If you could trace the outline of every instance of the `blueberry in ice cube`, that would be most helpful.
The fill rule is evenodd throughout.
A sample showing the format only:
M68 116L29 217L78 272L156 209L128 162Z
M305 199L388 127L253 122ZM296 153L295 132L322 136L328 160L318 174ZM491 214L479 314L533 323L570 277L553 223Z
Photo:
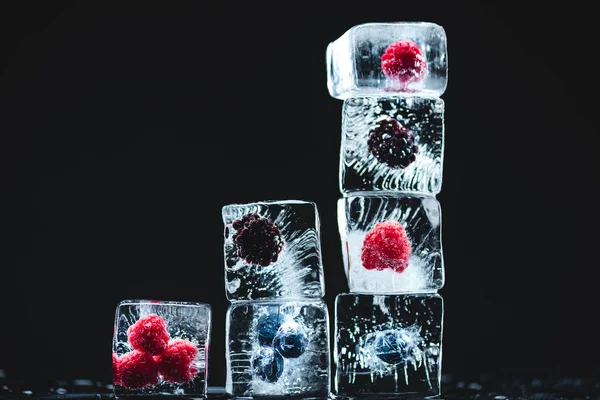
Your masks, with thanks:
M296 321L287 321L280 326L273 341L273 346L284 358L296 358L302 355L306 350L308 343L308 337L306 330L302 324Z
M272 383L277 382L283 372L284 364L284 359L278 352L271 347L265 346L261 346L259 350L253 355L252 364L253 374L257 376L264 381Z
M410 337L402 332L401 330L388 330L379 333L375 338L373 344L375 355L384 362L390 364L398 364L403 362L410 357L410 353L413 346L410 342Z
M259 317L256 328L257 332L258 340L261 345L271 346L277 331L280 326L280 317L279 313L271 313L267 314L264 314Z

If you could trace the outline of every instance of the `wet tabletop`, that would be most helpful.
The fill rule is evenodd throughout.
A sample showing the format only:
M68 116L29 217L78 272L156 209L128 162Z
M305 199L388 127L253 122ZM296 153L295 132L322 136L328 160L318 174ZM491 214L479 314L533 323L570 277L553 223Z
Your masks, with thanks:
M469 382L452 379L449 375L444 375L442 379L442 395L439 400L464 400L468 399L487 400L552 400L581 399L600 400L600 382L581 379L567 378L551 381L538 379L528 380L513 379L509 381ZM38 382L24 382L5 378L0 378L0 399L12 400L17 399L110 399L114 398L111 385L90 379L85 379L58 381L45 385ZM230 399L223 387L209 386L208 399Z

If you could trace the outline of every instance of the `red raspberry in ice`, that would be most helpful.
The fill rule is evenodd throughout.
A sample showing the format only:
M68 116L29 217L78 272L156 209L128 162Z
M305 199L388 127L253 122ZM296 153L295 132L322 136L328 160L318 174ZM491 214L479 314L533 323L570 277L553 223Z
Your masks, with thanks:
M405 230L399 222L393 221L384 221L376 224L374 228L366 234L363 244L361 256L361 260L364 267L370 270L378 270L391 269L399 273L403 272L408 266L411 253L411 245Z
M427 70L427 63L421 50L415 42L410 40L400 40L388 46L381 58L381 67L383 72L387 78L398 81L401 85L405 85L420 81L425 77Z
M194 361L198 353L197 347L191 342L184 339L174 339L169 342L167 347L163 353L155 358L158 363L158 369L164 380L175 383L184 383L192 381L199 372L194 363Z
M116 353L114 351L112 354L112 364L113 380L113 384L116 385L121 385L121 380L119 366L119 359Z
M117 367L119 379L119 385L133 389L137 389L157 384L158 382L158 364L152 355L135 350L134 350L118 358Z
M265 218L261 217L255 213L250 213L233 222L232 227L236 232L232 235L233 240L237 247L237 254L248 263L263 266L267 266L277 261L279 254L282 250L284 243L279 228L272 222Z
M163 352L167 346L169 339L169 335L167 329L167 325L163 318L155 314L153 314L140 318L137 322L130 326L127 331L128 339L133 349L149 353L153 355L157 355Z

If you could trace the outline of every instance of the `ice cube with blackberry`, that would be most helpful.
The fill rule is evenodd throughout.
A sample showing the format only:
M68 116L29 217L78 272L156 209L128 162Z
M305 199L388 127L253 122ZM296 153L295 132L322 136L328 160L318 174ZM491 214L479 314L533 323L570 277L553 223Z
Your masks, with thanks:
M342 109L342 137L340 149L339 186L343 194L355 191L399 191L434 195L441 192L443 169L444 133L444 102L441 98L410 97L356 97L345 100Z
M224 250L226 293L227 299L233 301L272 298L321 298L324 294L324 285L320 237L320 221L317 207L314 202L296 200L274 201L275 200L242 204L228 204L222 208L222 217L224 225Z

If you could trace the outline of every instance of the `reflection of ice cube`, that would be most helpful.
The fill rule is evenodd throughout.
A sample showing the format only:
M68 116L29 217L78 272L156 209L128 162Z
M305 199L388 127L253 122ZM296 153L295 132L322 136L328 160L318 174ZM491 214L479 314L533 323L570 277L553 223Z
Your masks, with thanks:
M228 311L226 327L226 360L227 364L226 391L234 397L248 398L254 396L281 396L326 397L329 393L330 370L329 363L329 330L327 305L321 300L280 300L238 301L232 304ZM270 359L271 351L278 353Z
M168 301L134 300L126 300L119 303L116 310L113 343L113 353L118 357L131 355L134 350L128 338L128 329L140 319L154 314L161 318L166 324L170 344L179 338L190 342L197 350L196 356L188 368L195 373L188 375L191 379L185 382L169 382L159 373L158 378L158 383L154 385L149 385L139 389L130 388L115 382L114 388L116 396L172 394L176 395L205 396L207 388L207 362L211 328L211 309L210 305L203 303ZM155 360L160 359L160 354L154 356Z
M444 101L438 98L408 97L362 97L349 99L344 102L342 114L342 138L340 150L340 173L339 180L340 190L344 193L361 190L383 190L400 191L427 194L437 194L441 191L443 168L444 134ZM376 133L376 125L383 120L394 120L413 135L417 149L414 161L404 168L397 168L377 159L369 147L368 141L372 133ZM404 150L401 145L396 151Z
M341 239L343 258L350 291L357 293L398 293L431 291L440 289L444 282L444 272L441 239L441 215L439 203L433 196L414 196L401 193L381 192L361 192L338 199L338 223ZM411 244L411 253L408 266L403 272L397 272L391 269L378 270L365 268L361 259L363 244L366 235L380 222L395 221L402 223Z
M354 26L329 45L326 52L327 72L328 76L327 83L330 95L335 98L344 100L350 97L371 96L378 96L383 94L408 95L418 94L433 97L442 95L446 89L447 73L447 41L444 29L437 24L425 22L387 22L385 23L368 23ZM427 65L426 73L423 79L415 81L404 87L397 85L396 81L387 77L382 69L382 57L388 46L400 40L409 40L415 43L421 51Z
M413 393L426 397L439 395L441 376L441 349L443 314L443 300L439 294L420 294L387 295L341 294L336 297L335 310L335 329L334 358L336 374L334 382L334 394L341 397L347 396L390 395Z
M312 202L287 200L289 201L269 201L245 204L231 204L223 207L222 214L224 226L224 248L226 295L229 300L251 300L280 297L309 298L321 298L324 293L324 283L321 257L320 222L316 204ZM239 231L234 228L234 223L250 213L254 213L275 225L280 232L280 238L283 243L281 250L267 266L253 264L240 256L240 246L234 239L234 235Z

